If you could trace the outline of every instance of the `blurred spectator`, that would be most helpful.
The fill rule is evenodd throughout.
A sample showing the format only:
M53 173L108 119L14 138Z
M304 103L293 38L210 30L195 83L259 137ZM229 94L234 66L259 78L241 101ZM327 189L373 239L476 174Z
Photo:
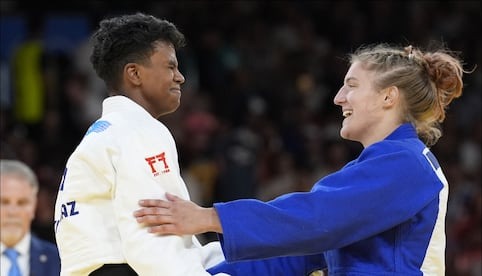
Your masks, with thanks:
M1 227L1 275L28 275L51 276L60 274L60 260L56 246L51 242L38 238L35 234L31 232L31 223L35 215L35 211L37 202L38 184L36 176L32 170L26 165L20 161L0 159L0 179Z

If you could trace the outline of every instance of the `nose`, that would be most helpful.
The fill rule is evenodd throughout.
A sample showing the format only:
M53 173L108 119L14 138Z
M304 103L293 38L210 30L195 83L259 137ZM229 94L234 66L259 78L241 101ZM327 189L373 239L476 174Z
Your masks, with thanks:
M175 81L181 84L183 84L185 81L185 79L182 73L178 70L175 75L174 78Z
M2 208L4 209L7 214L17 214L20 209L20 207L16 204L2 204Z
M341 87L335 96L333 100L335 105L339 105L340 106L346 101L345 92L344 86L342 87Z

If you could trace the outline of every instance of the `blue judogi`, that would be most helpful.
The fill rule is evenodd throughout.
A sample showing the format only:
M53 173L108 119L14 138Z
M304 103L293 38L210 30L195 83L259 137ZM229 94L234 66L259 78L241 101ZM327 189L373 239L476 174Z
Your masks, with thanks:
M417 136L415 129L411 124L403 124L385 139L364 149L356 160L352 161L340 170L319 180L309 192L301 192L286 194L266 203L256 200L245 199L214 205L221 221L223 233L220 237L226 261L210 269L211 273L225 272L234 275L306 275L314 270L327 268L331 275L445 275L445 218L448 194L448 184L435 157ZM242 260L257 260L248 262Z

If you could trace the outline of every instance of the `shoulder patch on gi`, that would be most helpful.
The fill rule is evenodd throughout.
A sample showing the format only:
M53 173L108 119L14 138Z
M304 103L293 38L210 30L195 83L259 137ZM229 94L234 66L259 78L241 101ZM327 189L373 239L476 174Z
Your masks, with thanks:
M94 132L99 133L104 131L112 124L107 121L96 121L90 126L85 135L86 136L91 133Z

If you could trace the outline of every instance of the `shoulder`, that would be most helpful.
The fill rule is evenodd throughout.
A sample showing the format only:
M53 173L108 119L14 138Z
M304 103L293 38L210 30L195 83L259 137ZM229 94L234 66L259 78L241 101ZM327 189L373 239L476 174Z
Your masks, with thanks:
M375 166L379 169L388 169L392 172L396 171L399 172L403 171L420 172L426 170L425 166L419 166L425 159L424 155L425 145L419 139L413 138L407 138L409 139L391 140L384 140L371 145L364 149L356 161L356 164L362 165L363 164L370 164Z
M77 147L76 151L90 151L96 148L103 148L107 146L115 144L116 137L121 137L119 133L119 129L122 129L123 122L114 116L110 116L107 118L101 118L91 124Z
M405 174L410 173L410 175L421 177L423 175L427 177L436 176L432 173L426 173L432 170L429 160L433 163L437 162L435 157L421 140L414 138L406 138L408 139L392 140L385 140L374 144L364 149L357 160L357 164L375 164L381 170L387 170L394 174Z

